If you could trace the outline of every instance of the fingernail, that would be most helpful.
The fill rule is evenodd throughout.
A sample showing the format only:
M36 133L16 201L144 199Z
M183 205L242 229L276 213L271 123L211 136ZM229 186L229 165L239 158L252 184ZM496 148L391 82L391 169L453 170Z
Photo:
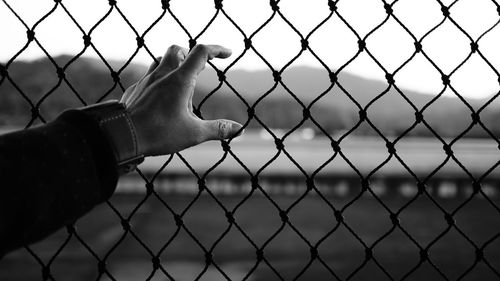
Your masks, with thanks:
M232 53L232 50L226 47L223 47L224 51L228 56L232 55L233 51Z
M241 134L245 131L240 129L243 127L241 124L234 122L235 123L231 123L231 131L233 135L233 137L236 137L241 135Z

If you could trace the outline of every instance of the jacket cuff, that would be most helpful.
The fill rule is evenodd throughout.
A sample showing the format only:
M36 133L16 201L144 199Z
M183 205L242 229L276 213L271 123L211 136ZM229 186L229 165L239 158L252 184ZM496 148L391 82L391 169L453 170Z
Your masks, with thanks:
M124 174L131 171L144 160L144 156L139 151L138 141L134 125L124 105L115 100L104 102L80 108L82 111L91 116L97 121L99 126L106 137L111 144L118 167L119 174Z

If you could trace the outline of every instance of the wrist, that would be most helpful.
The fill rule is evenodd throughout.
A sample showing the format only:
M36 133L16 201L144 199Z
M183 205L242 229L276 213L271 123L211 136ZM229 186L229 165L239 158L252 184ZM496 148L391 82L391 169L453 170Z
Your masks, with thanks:
M124 105L116 101L109 101L81 108L81 110L92 116L97 121L99 126L108 140L112 148L117 162L118 170L121 174L129 172L135 168L139 164L143 161L144 156L140 149L137 133L130 116Z

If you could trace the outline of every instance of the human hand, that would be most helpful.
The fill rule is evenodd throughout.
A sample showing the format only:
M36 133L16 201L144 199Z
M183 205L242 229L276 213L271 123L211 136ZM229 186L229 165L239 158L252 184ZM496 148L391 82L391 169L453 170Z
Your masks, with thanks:
M204 68L207 61L216 58L228 58L231 54L230 50L218 45L197 45L189 53L187 49L172 44L163 58L159 59L159 64L153 63L142 78L138 82L127 89L122 97L121 101L125 106L134 125L137 136L139 152L145 156L163 155L173 153L209 140L220 140L230 138L242 133L242 125L233 121L223 119L215 120L203 120L197 117L192 111L192 100L198 75Z

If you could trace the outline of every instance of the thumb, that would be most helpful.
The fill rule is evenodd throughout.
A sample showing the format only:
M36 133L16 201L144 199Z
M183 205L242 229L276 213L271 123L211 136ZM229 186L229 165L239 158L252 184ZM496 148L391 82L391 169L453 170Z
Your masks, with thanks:
M203 121L204 125L204 140L222 140L238 136L243 132L242 125L234 121L223 119L216 120L211 120Z

